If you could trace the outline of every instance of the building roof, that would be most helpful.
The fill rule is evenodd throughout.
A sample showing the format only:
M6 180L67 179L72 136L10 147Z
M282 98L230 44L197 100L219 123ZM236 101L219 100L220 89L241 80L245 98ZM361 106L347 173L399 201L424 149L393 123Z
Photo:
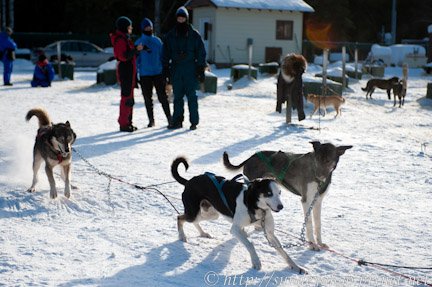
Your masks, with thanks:
M190 0L186 2L185 6L193 9L194 8L212 6L216 8L231 8L250 9L273 10L293 11L306 12L314 12L314 9L312 7L302 0Z

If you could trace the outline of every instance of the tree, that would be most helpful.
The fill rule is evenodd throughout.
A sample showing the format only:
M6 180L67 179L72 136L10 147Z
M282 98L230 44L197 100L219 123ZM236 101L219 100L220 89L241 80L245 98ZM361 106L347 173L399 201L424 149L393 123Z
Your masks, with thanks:
M13 30L14 28L14 7L15 3L14 5L14 0L9 0L9 23L8 27L9 25Z

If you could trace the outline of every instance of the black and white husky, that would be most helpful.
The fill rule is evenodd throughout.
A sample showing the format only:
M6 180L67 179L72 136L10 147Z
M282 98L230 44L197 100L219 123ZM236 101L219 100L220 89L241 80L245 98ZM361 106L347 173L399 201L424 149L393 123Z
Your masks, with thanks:
M179 236L180 240L186 242L186 237L183 228L185 222L193 223L202 237L211 237L209 234L204 232L199 224L199 221L217 219L220 213L232 223L231 233L246 247L250 254L253 268L259 270L261 267L261 263L253 245L248 239L244 227L251 225L261 224L264 230L265 235L269 242L285 260L290 268L301 274L306 273L305 269L297 265L288 255L283 249L279 241L274 234L274 222L271 211L278 212L284 208L280 199L280 190L277 183L272 178L266 178L256 179L247 184L244 184L234 180L227 180L220 176L215 176L211 174L202 174L194 177L188 180L180 176L178 172L178 166L182 163L187 170L189 166L185 157L179 157L172 162L171 171L174 178L185 187L182 197L184 208L184 214L178 216L177 220Z
M29 110L26 117L27 122L35 115L39 121L39 127L35 142L33 154L33 179L31 187L28 190L28 192L34 192L38 179L38 171L43 161L45 161L45 169L50 185L50 198L57 198L57 192L53 172L53 168L59 164L61 167L61 176L65 183L64 195L68 198L70 197L70 191L71 187L70 182L71 166L72 162L71 147L77 136L71 128L69 121L65 123L52 124L48 114L44 109L38 108Z

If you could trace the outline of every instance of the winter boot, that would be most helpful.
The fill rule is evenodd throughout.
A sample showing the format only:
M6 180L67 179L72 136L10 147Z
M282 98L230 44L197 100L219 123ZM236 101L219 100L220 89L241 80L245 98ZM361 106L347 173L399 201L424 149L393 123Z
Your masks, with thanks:
M167 102L164 104L162 104L162 107L167 119L169 127L172 123L172 118L170 110L169 103Z

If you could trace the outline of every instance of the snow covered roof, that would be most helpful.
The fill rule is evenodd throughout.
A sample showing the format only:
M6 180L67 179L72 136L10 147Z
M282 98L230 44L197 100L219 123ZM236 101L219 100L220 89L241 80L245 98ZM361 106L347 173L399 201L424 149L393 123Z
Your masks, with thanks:
M297 11L304 12L314 12L314 9L312 7L302 0L190 0L186 2L185 6L191 8L211 6L225 8L236 8L251 9L274 10Z

